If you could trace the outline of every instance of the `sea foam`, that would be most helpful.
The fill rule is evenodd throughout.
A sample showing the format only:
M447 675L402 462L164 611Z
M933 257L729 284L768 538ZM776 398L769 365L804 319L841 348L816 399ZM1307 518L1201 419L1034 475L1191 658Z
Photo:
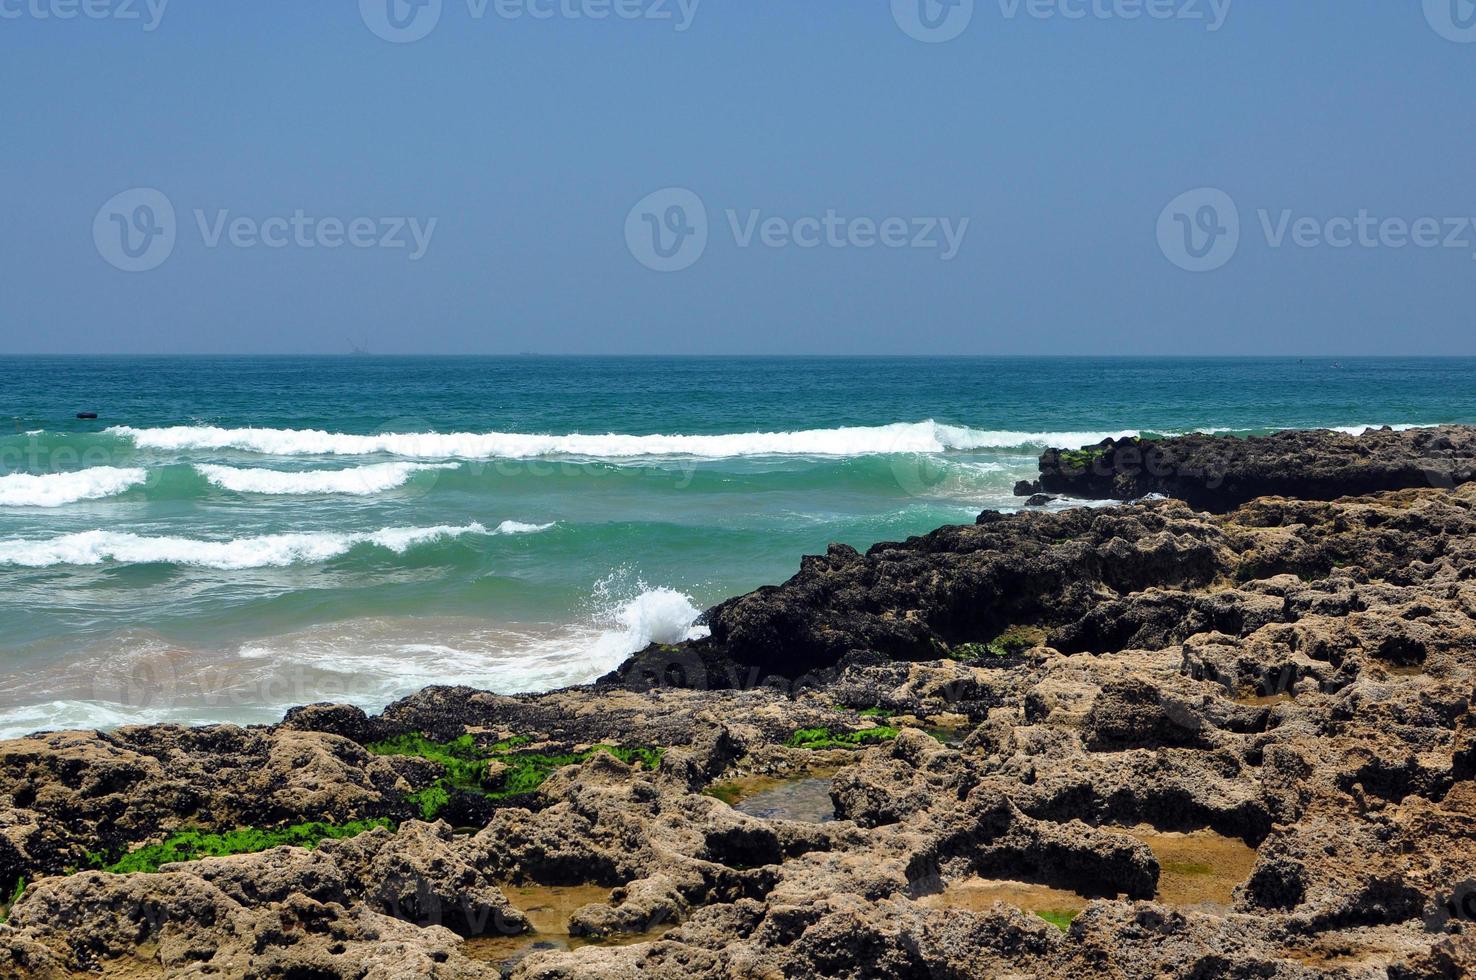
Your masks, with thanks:
M550 525L528 525L508 521L491 531L476 522L463 526L388 528L362 533L315 532L244 537L222 542L178 537L148 537L126 532L95 530L40 540L16 539L0 540L0 564L36 568L66 565L81 566L113 562L129 564L162 563L227 570L320 563L336 558L359 546L373 546L400 554L426 543L469 535L512 534L544 529Z
M170 711L86 700L54 700L46 702L0 709L0 739L17 739L37 731L90 730L108 730L124 725L175 722L186 724L206 724L210 720L202 715L182 713L178 717Z
M148 473L142 468L96 467L79 471L38 475L19 473L0 477L0 506L57 507L84 500L98 499L114 495L145 482Z
M674 643L707 635L707 628L693 625L700 612L691 597L673 589L640 586L644 591L618 599L604 593L590 620L549 630L520 628L468 620L420 620L362 619L313 627L297 633L243 643L236 656L239 671L252 678L296 678L302 682L281 709L305 700L344 699L373 711L431 684L462 684L506 694L540 691L592 682L653 642ZM275 690L280 684L260 685Z
M233 492L267 495L306 495L337 494L367 496L387 491L404 485L417 473L430 470L454 468L459 464L385 463L338 470L287 471L199 464L194 468L211 484Z
M228 449L280 456L385 454L416 459L520 459L559 456L619 459L653 456L712 458L793 455L816 456L854 456L897 453L938 453L947 451L1075 446L1140 434L1138 430L1107 432L1032 432L974 429L931 421L779 432L753 432L713 435L675 435L587 434L549 435L503 432L348 434L314 430L188 426L160 428L113 427L106 431L131 440L137 447L165 451Z

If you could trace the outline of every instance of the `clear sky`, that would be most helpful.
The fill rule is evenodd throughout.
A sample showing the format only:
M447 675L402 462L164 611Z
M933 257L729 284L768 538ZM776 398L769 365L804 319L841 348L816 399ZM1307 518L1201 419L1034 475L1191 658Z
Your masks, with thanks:
M0 0L0 350L12 352L346 353L352 340L380 353L1476 353L1476 6L1469 0L1022 0L809 0L516 0L250 0Z

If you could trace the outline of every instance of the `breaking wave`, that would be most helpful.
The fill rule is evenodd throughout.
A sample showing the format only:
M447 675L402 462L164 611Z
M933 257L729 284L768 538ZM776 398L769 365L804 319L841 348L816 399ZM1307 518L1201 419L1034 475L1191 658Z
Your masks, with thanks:
M586 434L548 435L502 432L348 434L316 430L182 426L159 428L112 427L107 432L130 440L140 448L169 451L227 449L279 456L390 455L416 459L519 459L560 456L612 459L670 456L718 459L749 456L856 456L895 453L934 453L990 449L1041 449L1056 446L1076 446L1141 434L1137 429L1112 432L1033 432L975 429L931 421L779 432L755 432L713 435L676 435Z
M147 477L146 469L138 468L96 467L79 471L38 475L18 473L0 477L0 506L57 507L80 501L109 497L144 483Z
M97 565L109 562L128 564L169 564L227 570L321 563L341 556L358 547L375 547L399 554L430 543L464 536L532 533L552 526L507 521L490 531L480 524L418 528L388 528L362 533L311 532L267 535L216 541L167 536L153 537L124 532L95 530L40 540L16 539L0 540L0 564L33 568Z
M339 494L366 496L383 492L405 485L417 472L453 468L458 464L384 463L339 470L286 471L198 464L194 467L208 482L220 488L240 493L271 495L306 495Z

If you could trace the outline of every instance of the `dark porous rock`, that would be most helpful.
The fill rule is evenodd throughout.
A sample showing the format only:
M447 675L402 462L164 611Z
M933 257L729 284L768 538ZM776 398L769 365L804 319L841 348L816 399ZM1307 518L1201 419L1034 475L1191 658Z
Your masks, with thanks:
M290 709L286 714L282 723L283 727L297 730L322 732L340 736L362 743L373 740L375 736L374 727L362 709L351 705L319 703Z
M1147 746L1200 744L1209 725L1190 705L1177 701L1156 685L1141 677L1107 682L1094 701L1085 721L1083 732L1086 748L1097 751Z
M947 527L905 542L876 544L863 555L846 546L832 546L827 555L804 558L800 572L782 586L765 588L719 605L708 613L711 638L692 647L713 652L762 676L781 675L791 679L832 667L848 650L867 649L905 660L935 659L959 644L986 644L1011 626L1057 622L1088 615L1106 589L1123 594L1158 586L1204 586L1224 571L1222 532L1213 522L1178 505L1163 503L1135 508L1004 515L985 512L974 526Z
M1026 507L1043 507L1055 501L1057 498L1048 494L1038 493L1029 497L1025 504Z
M420 690L371 717L348 705L305 705L273 727L139 725L110 732L50 732L0 744L0 976L503 980L1010 978L1456 980L1476 966L1476 484L1449 489L1404 489L1331 501L1264 497L1217 516L1166 499L1092 510L981 514L976 523L859 551L835 546L786 583L723 603L708 614L711 638L647 649L596 685L514 697L454 686ZM282 846L163 864L156 874L81 870L175 835L369 819L390 823L308 847ZM489 754L473 771L365 742L412 733ZM448 776L460 780L434 820L423 818ZM493 799L517 771L522 790ZM531 922L557 908L552 930Z
M1157 493L1184 500L1197 508L1223 512L1262 496L1285 496L1311 500L1329 500L1384 491L1417 488L1454 488L1476 477L1476 427L1446 425L1412 430L1370 429L1357 436L1330 430L1293 430L1262 437L1193 434L1159 440L1128 437L1077 449L1050 449L1040 457L1040 476L1036 490L1087 499L1133 500Z
M319 849L337 863L355 884L359 895L373 908L398 920L445 926L462 935L518 935L530 927L523 913L511 906L506 897L456 840L447 824L409 821L392 834L382 828L350 839L324 842Z

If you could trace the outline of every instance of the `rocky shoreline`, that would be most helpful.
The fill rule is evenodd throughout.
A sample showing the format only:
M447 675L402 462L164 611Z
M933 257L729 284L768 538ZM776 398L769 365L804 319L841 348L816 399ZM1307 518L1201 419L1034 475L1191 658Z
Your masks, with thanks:
M1201 436L1046 453L1036 491L1087 498L1176 497L1101 508L995 514L906 541L806 558L791 581L727 601L707 613L708 639L646 650L594 686L510 698L464 688L429 688L371 717L348 705L307 705L274 727L145 727L45 734L0 743L0 885L10 897L0 935L0 976L334 978L1079 978L1452 978L1476 975L1476 491L1476 429L1449 426L1413 432L1297 433L1251 441ZM832 813L794 802L826 784Z
M1180 499L1199 509L1222 513L1262 496L1285 496L1311 500L1328 500L1383 491L1424 487L1451 488L1471 481L1476 473L1476 431L1468 426L1446 425L1400 431L1388 427L1366 430L1358 435L1332 430L1290 430L1263 437L1238 438L1199 434L1160 440L1123 438L1073 450L1050 450L1040 458L1040 479L1017 486L1016 495L1061 494L1083 499L1129 500L1159 494Z

